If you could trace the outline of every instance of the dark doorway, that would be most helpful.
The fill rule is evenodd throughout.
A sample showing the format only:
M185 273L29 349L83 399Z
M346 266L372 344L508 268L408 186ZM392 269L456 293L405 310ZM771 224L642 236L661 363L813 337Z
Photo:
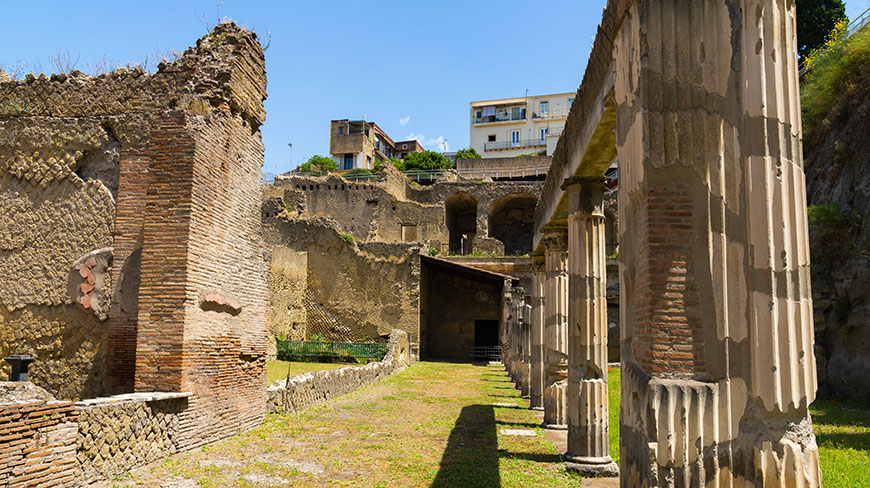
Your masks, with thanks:
M532 249L532 240L534 232L534 222L535 208L537 200L534 196L526 194L512 194L504 197L494 204L490 213L489 231L491 236L503 242L506 256L516 256L530 253Z
M473 240L476 234L477 214L477 200L469 194L463 193L458 193L447 199L445 203L446 215L446 222L449 233L449 252L452 254L471 254Z
M486 346L490 347L499 345L498 340L498 320L475 320L474 323L475 330L474 341L474 346Z

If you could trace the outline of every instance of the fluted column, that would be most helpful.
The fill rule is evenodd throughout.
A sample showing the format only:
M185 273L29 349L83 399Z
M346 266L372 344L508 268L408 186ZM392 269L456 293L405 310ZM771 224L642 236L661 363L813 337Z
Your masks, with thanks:
M530 365L530 408L537 410L543 410L543 393L545 385L545 363L544 359L545 325L544 298L545 274L544 257L536 255L532 257L533 263L531 309L531 321L530 340L531 344Z
M567 468L589 475L617 476L618 468L609 454L607 355L606 255L603 204L604 178L576 178L566 181L563 186L569 194L568 241L569 292L568 317L568 363L567 410L568 427L567 450L564 456Z
M619 5L619 30L613 34L617 148L619 163L619 208L622 342L621 479L622 487L820 487L818 451L808 408L816 393L805 183L802 161L795 11L795 1L745 0L699 1L673 0L632 0Z
M553 429L567 429L566 407L567 369L567 332L568 296L567 237L565 229L548 230L544 235L546 279L545 288L545 360L546 364L544 398L544 426Z
M531 334L530 311L531 307L528 303L529 297L525 296L521 314L521 335L522 353L520 367L521 365L521 392L523 397L530 397L530 379L531 357Z

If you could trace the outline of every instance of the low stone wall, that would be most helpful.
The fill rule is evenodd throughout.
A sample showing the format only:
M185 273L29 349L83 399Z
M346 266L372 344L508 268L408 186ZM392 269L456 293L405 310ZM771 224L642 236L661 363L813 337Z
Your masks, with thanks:
M180 451L179 444L183 436L181 415L187 409L188 393L137 393L83 401L74 404L78 417L78 428L76 458L78 465L75 478L77 485L86 485L161 459Z
M348 393L386 378L405 369L411 363L409 337L405 331L393 330L390 334L388 352L382 361L370 363L363 366L349 366L330 370L305 373L286 379L279 379L269 385L267 407L269 412L282 413L285 407L300 410Z

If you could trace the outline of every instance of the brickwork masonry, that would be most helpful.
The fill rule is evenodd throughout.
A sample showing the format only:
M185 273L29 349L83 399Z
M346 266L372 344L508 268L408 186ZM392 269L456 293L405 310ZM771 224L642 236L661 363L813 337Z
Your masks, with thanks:
M406 332L394 329L390 334L387 354L382 361L370 363L363 366L350 366L329 370L305 373L286 379L275 380L268 388L268 410L273 413L290 412L319 404L369 385L402 371L411 364L409 338Z

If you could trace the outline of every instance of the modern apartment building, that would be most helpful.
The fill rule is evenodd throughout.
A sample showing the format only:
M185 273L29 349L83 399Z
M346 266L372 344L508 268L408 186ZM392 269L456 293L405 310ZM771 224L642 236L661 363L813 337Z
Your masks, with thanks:
M497 158L539 153L551 155L564 126L575 92L558 94L531 96L516 98L470 102L470 145L484 158Z
M423 148L417 140L394 142L376 123L363 120L355 120L342 119L331 121L330 136L330 154L336 162L340 170L346 170L360 168L373 170L375 161L393 158L402 159L412 152L422 152Z

